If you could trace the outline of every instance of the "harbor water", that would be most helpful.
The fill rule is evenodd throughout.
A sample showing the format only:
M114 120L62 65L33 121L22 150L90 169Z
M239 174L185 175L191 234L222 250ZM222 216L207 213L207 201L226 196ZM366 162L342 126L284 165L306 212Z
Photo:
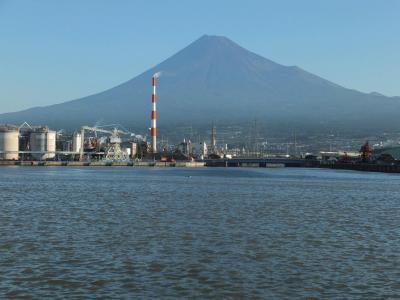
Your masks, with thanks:
M400 175L336 170L288 168L277 169L215 168L152 168L1 167L0 172L0 299L88 299L225 298L268 299L357 299L400 298Z

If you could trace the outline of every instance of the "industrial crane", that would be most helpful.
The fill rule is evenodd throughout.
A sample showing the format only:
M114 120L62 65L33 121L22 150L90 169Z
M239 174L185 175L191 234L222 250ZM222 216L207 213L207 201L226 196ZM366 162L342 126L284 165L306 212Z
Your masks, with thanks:
M121 142L119 135L129 135L130 133L115 128L111 130L108 130L96 127L82 126L81 129L81 139L80 156L80 160L83 160L84 153L84 149L85 131L88 131L96 133L98 132L108 134L110 134L110 139L109 144L105 152L105 159L115 161L128 160L128 155L124 152L123 152L120 146Z

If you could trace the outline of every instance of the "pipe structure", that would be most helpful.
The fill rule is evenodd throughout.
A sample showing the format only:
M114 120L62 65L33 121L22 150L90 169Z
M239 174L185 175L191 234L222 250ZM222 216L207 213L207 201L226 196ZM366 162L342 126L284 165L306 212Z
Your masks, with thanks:
M151 127L152 145L152 149L153 153L157 153L157 139L156 135L157 131L156 120L156 82L157 76L155 75L153 75L152 80L153 91L152 96L152 104L151 123Z
M83 161L84 159L84 138L85 140L84 134L85 132L83 126L81 129L81 143L79 151L80 155L79 156L79 161Z

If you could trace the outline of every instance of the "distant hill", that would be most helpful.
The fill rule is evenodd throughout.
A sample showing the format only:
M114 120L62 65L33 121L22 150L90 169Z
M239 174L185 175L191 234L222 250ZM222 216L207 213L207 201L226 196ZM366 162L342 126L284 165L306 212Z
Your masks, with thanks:
M257 119L281 126L292 123L303 124L310 127L327 126L374 128L395 128L399 127L400 97L387 97L377 93L368 94L345 88L303 70L295 66L284 66L262 57L241 47L227 38L223 37L205 35L163 62L138 76L120 85L100 93L60 104L43 107L37 107L18 112L1 114L0 123L19 123L26 121L36 124L46 124L54 128L77 128L84 124L91 125L99 121L106 123L119 123L130 128L145 128L150 125L151 95L151 75L161 70L162 74L158 82L158 126L170 127L175 124L189 122L200 125L209 125L212 120L231 123Z

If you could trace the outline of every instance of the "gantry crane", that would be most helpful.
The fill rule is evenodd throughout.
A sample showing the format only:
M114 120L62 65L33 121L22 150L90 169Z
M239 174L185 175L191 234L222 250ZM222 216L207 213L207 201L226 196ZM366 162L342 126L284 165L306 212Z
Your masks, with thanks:
M82 126L81 129L81 137L80 158L81 162L84 157L84 149L85 131L93 132L97 135L97 132L103 133L110 134L110 139L109 144L105 152L105 159L114 161L127 160L129 156L124 152L123 152L120 146L121 140L119 135L129 135L130 133L115 128L111 130L108 130L96 127Z

